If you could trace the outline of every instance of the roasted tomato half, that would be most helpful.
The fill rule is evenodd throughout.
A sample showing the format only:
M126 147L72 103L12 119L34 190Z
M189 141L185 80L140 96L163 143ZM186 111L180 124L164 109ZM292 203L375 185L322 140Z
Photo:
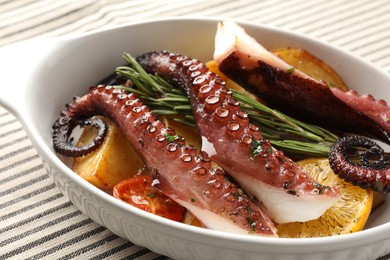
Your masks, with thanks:
M183 221L186 211L186 209L168 197L152 186L152 180L150 176L137 175L135 176L124 180L119 183L114 187L113 192L113 196L129 204L138 208L157 215L176 221Z

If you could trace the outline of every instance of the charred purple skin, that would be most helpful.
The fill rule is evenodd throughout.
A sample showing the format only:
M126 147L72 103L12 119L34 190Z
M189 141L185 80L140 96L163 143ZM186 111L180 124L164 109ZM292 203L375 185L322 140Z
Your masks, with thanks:
M193 145L185 145L185 139L177 135L174 130L165 126L142 102L135 94L129 93L121 89L116 89L111 86L99 85L90 88L89 92L82 97L75 98L74 102L70 103L53 126L53 144L56 151L67 156L79 156L90 152L90 148L75 152L73 152L76 148L72 146L68 140L75 123L94 115L104 115L116 123L147 165L152 176L156 183L155 187L159 189L165 194L184 206L193 209L193 213L204 223L212 216L216 216L220 223L222 218L225 223L240 233L255 234L267 236L276 236L276 228L263 209L248 196L234 183L229 180L224 171L213 166L210 159L206 153L200 153ZM211 221L211 229L219 229L212 224L219 225L218 221ZM104 138L104 131L97 137ZM173 141L168 136L176 136ZM207 217L202 215L208 212ZM92 147L98 146L97 142Z
M281 70L261 61L258 61L258 66L250 70L241 67L237 58L232 54L224 59L219 65L219 70L230 78L260 96L271 106L293 116L328 128L350 132L360 131L363 133L367 133L385 142L390 144L390 134L370 118L349 106L335 96L330 89L325 83L311 80L305 79L291 72ZM254 82L262 82L262 84L254 84L250 83L252 77L262 78ZM367 102L371 102L367 98Z
M384 150L372 140L361 136L347 136L342 138L332 146L329 158L330 165L336 174L347 181L363 188L370 188L376 191L387 193L390 191L390 162L385 159ZM368 149L363 153L361 155L361 163L359 164L351 160L347 155L348 149L353 147L360 147ZM373 156L380 157L373 162L368 160Z
M64 111L59 119L54 123L53 128L53 134L52 138L53 142L53 146L56 152L65 156L70 157L80 157L90 153L94 151L102 144L107 133L107 126L105 122L97 118L93 119L79 115L70 116ZM98 129L98 133L90 143L86 145L79 147L72 144L71 134L74 129L77 125L86 126L90 126L94 127Z

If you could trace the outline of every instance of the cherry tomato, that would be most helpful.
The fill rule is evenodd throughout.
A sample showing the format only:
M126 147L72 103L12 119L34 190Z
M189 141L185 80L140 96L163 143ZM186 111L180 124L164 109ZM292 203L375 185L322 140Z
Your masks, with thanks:
M179 221L183 221L186 211L186 209L168 197L152 186L152 180L150 176L137 175L135 176L124 180L119 183L114 187L113 192L113 196L129 204L138 208L146 211L172 220Z

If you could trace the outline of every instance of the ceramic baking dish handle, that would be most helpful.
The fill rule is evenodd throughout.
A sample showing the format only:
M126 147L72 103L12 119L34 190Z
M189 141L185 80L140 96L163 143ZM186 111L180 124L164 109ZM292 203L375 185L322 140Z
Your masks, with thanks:
M0 105L7 109L17 117L21 117L25 109L26 109L25 102L26 89L30 78L36 66L41 59L42 55L48 52L53 43L52 40L44 39L36 39L34 40L30 40L6 46L0 49L0 80L1 84L0 101Z

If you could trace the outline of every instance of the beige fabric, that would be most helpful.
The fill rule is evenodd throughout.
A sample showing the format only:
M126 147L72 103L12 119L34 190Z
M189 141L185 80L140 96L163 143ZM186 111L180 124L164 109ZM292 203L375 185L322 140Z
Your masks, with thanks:
M390 73L390 0L317 0L313 1L299 0L286 1L246 0L233 1L219 0L135 0L131 1L109 0L0 0L0 46L35 37L47 37L98 30L145 18L192 15L243 19L290 29L323 39L350 51L374 63ZM18 121L3 108L0 109L0 259L44 259L53 257L63 259L75 258L150 259L165 259L160 256L114 235L109 231L93 222L79 211L60 193L46 173L36 152Z

